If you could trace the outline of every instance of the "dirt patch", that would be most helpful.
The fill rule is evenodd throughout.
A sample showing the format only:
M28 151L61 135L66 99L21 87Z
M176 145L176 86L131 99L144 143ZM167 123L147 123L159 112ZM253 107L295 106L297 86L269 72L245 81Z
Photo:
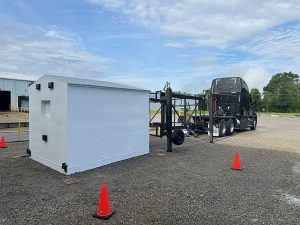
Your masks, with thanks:
M10 112L4 113L6 112L1 112L0 115L0 123L17 122L24 122L28 121L29 115L29 113L15 112Z

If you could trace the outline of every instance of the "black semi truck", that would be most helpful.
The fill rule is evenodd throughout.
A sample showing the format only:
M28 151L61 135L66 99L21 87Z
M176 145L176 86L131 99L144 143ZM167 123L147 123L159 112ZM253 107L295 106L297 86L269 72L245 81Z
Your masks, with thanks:
M214 136L219 136L232 135L235 129L245 129L249 128L252 130L256 130L257 120L257 115L254 111L254 109L248 87L246 83L242 78L238 77L227 77L225 78L218 78L213 80L211 87L212 103L212 107L214 131ZM208 121L209 116L204 116L204 120Z

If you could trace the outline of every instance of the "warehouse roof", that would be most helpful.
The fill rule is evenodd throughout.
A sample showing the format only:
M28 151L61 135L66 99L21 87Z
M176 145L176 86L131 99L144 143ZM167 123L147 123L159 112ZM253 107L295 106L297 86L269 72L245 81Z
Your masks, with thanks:
M1 77L0 78L0 79L4 80L2 79L6 80L19 81L31 82L35 82L33 80L19 79L15 78Z
M95 80L86 79L80 78L68 77L52 75L44 75L44 76L62 81L70 85L82 86L86 86L105 87L121 89L134 90L141 91L145 91L150 92L150 91L127 85L111 82Z

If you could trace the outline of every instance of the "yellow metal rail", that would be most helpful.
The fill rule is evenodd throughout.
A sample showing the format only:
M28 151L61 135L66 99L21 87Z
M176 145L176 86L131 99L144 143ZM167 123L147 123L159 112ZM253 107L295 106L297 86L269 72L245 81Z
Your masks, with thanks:
M0 122L0 124L15 124L19 125L15 128L17 128L17 130L4 130L0 129L0 133L17 133L18 135L18 141L22 140L21 139L21 133L25 132L29 132L29 130L28 129L24 130L26 129L21 129L21 124L27 124L27 128L29 124L29 122L27 121L23 121L19 122ZM4 127L3 129L5 129Z

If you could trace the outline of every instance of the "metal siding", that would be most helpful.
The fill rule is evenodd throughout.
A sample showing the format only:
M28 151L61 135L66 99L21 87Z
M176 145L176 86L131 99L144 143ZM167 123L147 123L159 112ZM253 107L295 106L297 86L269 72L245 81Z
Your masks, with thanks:
M68 139L68 174L79 172L105 165L114 162L149 153L149 94L146 92L138 92L125 89L105 88L92 88L85 86L68 86L67 99L68 109L67 113ZM65 151L61 147L60 152ZM39 151L44 151L41 147Z
M11 91L11 110L16 111L18 108L18 96L29 96L28 92L29 84L33 82L31 81L8 79L6 79L0 78L0 90L7 91Z

